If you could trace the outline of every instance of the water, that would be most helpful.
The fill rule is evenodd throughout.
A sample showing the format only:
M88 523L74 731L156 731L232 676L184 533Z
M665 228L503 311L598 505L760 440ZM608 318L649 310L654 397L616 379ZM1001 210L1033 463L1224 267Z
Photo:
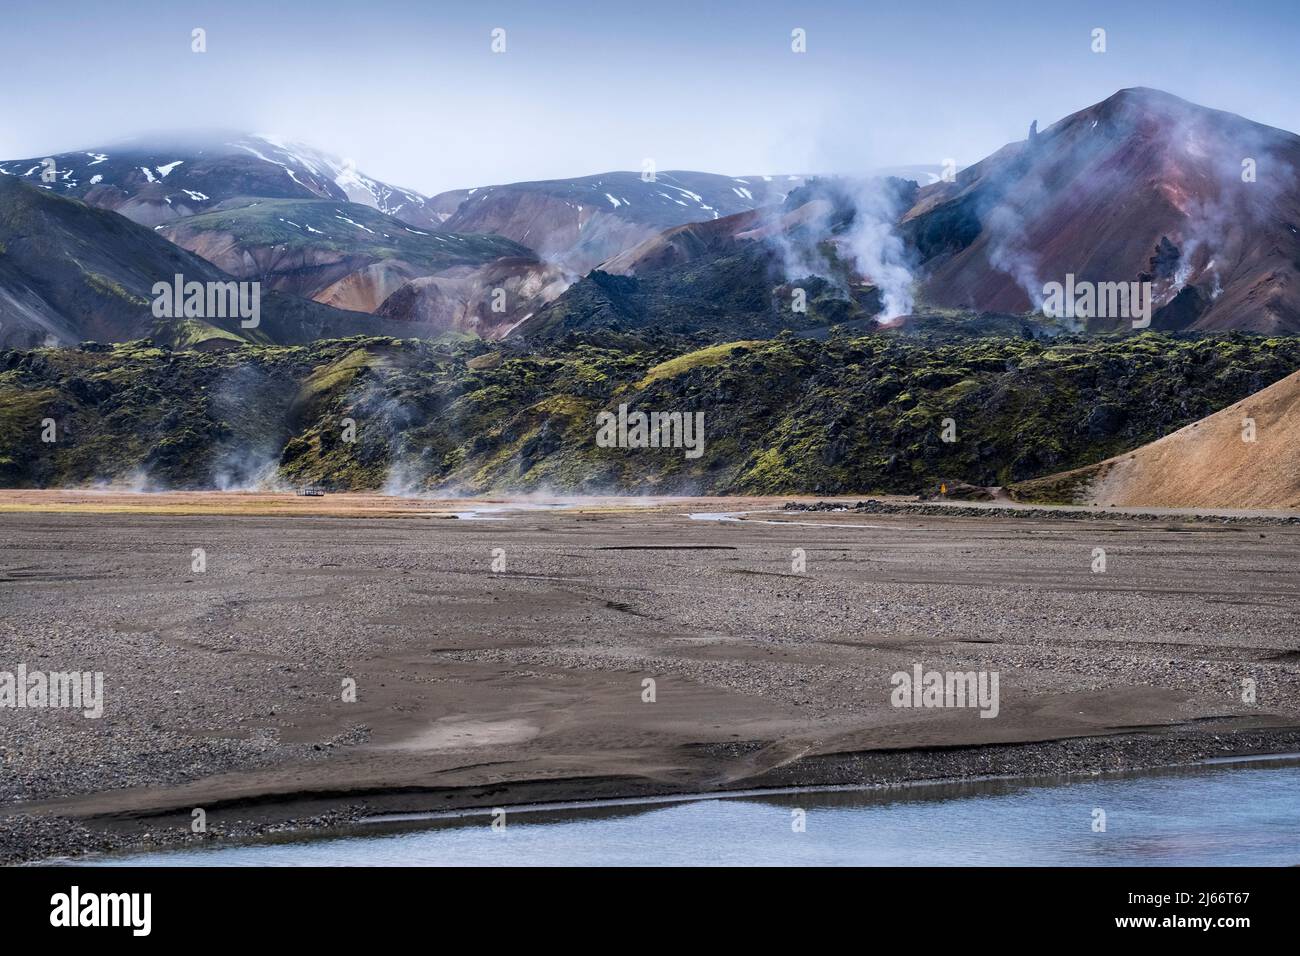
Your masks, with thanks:
M1150 773L1044 780L997 780L865 790L805 791L716 799L509 811L504 832L493 831L489 811L397 824L367 824L328 838L286 840L101 858L92 862L108 865L790 865L1152 865L1300 865L1300 758L1282 761L1224 762ZM1105 832L1093 832L1096 809L1105 812ZM802 811L805 832L793 831L798 811Z

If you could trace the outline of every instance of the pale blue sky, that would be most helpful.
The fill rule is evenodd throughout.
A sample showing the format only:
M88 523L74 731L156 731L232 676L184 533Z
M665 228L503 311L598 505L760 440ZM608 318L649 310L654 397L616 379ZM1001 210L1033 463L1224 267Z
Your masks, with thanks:
M181 0L63 0L55 5L6 1L0 45L7 81L0 89L0 158L17 158L100 144L145 130L212 126L276 133L348 156L371 175L428 192L461 186L639 168L648 156L662 169L689 168L736 174L788 171L855 173L881 165L975 161L1008 141L1023 138L1031 119L1044 126L1125 86L1149 85L1285 129L1300 130L1300 2L1140 2L931 2L924 5L853 2L506 2L231 0L198 3ZM208 31L208 53L190 53L190 30ZM490 53L490 30L506 29L507 53ZM1092 28L1107 29L1108 52L1090 52ZM807 30L808 53L791 53L790 31Z

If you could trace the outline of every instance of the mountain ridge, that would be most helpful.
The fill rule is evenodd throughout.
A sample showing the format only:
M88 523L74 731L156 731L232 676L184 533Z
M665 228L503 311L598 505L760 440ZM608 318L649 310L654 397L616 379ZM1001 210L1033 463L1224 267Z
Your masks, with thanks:
M261 297L260 326L244 329L238 317L160 320L152 312L153 287L160 282L171 283L178 273L188 281L223 283L235 280L211 263L117 213L54 194L17 179L0 177L0 344L25 346L70 345L85 341L116 342L147 338L179 347L226 347L233 343L302 343L319 337L368 331L399 332L403 326L359 313L340 310L291 295L266 290Z
M914 206L903 215L900 231L921 256L921 295L932 306L1024 312L1040 304L1045 281L1063 281L1067 273L1091 282L1152 281L1156 297L1155 328L1240 329L1269 333L1300 332L1300 136L1148 88L1129 88L1067 116L1026 140L1009 144L945 182L923 187ZM1258 176L1248 181L1243 168L1249 160ZM1099 321L1089 327L1114 329L1118 323Z
M436 226L443 220L422 194L368 177L351 164L313 147L289 143L272 136L221 131L169 131L134 137L110 145L27 159L0 161L0 174L27 179L62 195L83 199L89 204L114 210L144 225L154 226L206 211L221 202L239 196L269 199L311 198L358 202L417 226ZM47 174L46 160L55 164Z

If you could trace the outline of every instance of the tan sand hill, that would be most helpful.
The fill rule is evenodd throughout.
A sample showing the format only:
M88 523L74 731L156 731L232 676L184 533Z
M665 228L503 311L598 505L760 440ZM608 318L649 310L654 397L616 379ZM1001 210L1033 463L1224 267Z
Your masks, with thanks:
M1081 503L1138 507L1288 508L1300 507L1300 371L1220 411L1143 447L1088 468L1042 480L1043 484L1093 476L1094 480L1081 494ZM1246 419L1254 420L1254 442L1243 440Z

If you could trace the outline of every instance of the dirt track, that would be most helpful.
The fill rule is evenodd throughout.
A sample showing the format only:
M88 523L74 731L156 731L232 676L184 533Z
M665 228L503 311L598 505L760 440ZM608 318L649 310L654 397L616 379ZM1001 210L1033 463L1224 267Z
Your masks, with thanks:
M742 521L694 521L668 502L647 510L527 511L496 521L439 517L361 518L9 513L0 515L0 669L104 671L105 717L93 721L62 710L0 709L1 859L18 859L103 846L186 839L192 807L206 808L211 833L238 833L291 818L319 823L356 813L747 786L1102 769L1237 752L1300 749L1300 528L1283 525L876 516L829 513L754 515ZM926 670L999 672L1000 714L982 719L976 709L891 707L891 675L920 662ZM1241 702L1242 678L1256 680L1258 704ZM191 571L193 548L206 551L206 571ZM1106 549L1106 572L1091 571L1097 547ZM344 680L356 680L357 702L343 701ZM806 572L792 569L792 550L804 549ZM655 702L642 701L645 679L655 680ZM504 570L492 571L496 548L504 549Z

